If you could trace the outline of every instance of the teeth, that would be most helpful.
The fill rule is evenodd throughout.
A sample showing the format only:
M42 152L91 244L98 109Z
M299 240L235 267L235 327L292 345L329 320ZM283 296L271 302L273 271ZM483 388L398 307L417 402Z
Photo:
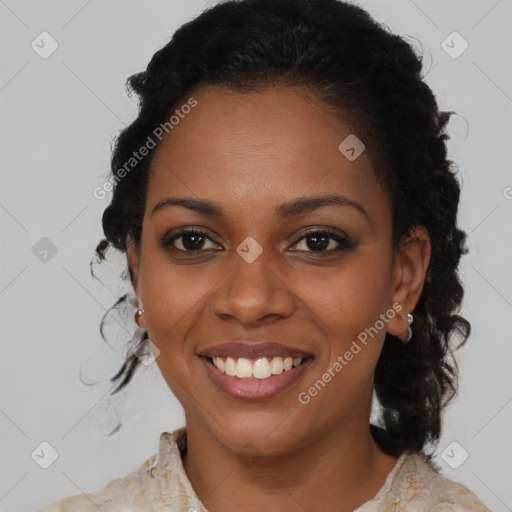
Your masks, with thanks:
M270 364L267 358L261 358L256 360L252 366L252 374L255 378L262 379L269 378L271 375L271 369Z
M236 360L231 357L224 358L218 357L213 357L213 364L222 372L230 376L235 376L239 378L249 378L253 377L259 379L265 379L269 378L273 375L277 375L286 370L289 370L300 365L303 360L302 358L282 357L273 357L272 359L265 357L255 360L254 363L250 360L245 358L239 358Z
M252 365L250 360L242 358L239 358L236 364L235 371L236 376L240 378L248 378L252 376Z
M214 359L214 363L221 372L224 372L225 370L225 363L223 359L219 357L215 358Z
M225 363L225 366L224 371L227 375L231 376L235 376L236 373L235 368L235 362L233 358L228 357Z
M280 357L273 357L271 363L270 362L271 372L273 374L278 374L282 373L284 369L283 366L283 359Z

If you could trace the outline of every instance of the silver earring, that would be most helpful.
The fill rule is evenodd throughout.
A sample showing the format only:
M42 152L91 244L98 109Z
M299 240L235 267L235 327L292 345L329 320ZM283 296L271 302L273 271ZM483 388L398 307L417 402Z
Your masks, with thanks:
M135 320L137 321L138 318L143 314L145 310L140 308L138 309L137 310L137 311L135 315Z
M407 313L406 318L402 317L407 324L407 328L408 332L406 340L400 340L404 343L408 343L411 340L412 336L412 332L411 325L413 322L413 316L411 313Z

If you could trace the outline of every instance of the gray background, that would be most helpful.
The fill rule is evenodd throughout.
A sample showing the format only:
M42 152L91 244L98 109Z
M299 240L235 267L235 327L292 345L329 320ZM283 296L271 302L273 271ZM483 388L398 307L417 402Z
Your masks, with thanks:
M101 236L100 219L109 199L96 200L92 192L109 170L110 141L136 114L136 102L125 95L124 81L131 74L144 69L152 54L162 46L178 26L197 15L208 3L199 0L135 1L29 1L0 0L1 46L0 94L1 163L0 214L2 257L0 269L1 358L0 377L0 508L7 511L26 511L67 496L98 490L109 481L133 471L158 449L158 434L185 424L181 407L168 389L155 364L139 369L133 382L122 395L108 396L108 378L119 367L123 355L120 349L129 336L113 322L110 329L112 350L100 337L98 327L101 317L125 288L118 278L125 261L119 257L97 269L105 285L91 278L88 265ZM512 206L511 141L512 75L510 62L512 1L373 1L359 2L375 17L425 51L425 78L437 94L441 109L457 111L449 126L451 158L459 167L463 184L460 225L468 231L471 253L463 259L461 274L467 288L463 313L474 325L469 343L458 354L462 376L459 399L446 412L444 433L436 453L443 474L468 486L494 511L511 511L512 418L511 351L512 316L510 215ZM30 455L45 440L58 451L58 459L47 469L42 469ZM455 59L446 53L440 44L455 30L470 44L467 50ZM45 60L30 45L46 30L60 46ZM78 380L81 367L88 377L102 381L93 387ZM470 456L455 470L440 455L444 451L453 466L465 453ZM461 48L461 41L447 39L454 52ZM106 434L120 422L124 425L114 436ZM58 252L52 254L47 237Z

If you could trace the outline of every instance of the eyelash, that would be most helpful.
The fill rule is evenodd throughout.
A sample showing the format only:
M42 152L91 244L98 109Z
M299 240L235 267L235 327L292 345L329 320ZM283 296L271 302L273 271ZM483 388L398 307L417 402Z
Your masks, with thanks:
M332 231L324 229L312 229L305 232L300 238L295 241L292 245L296 245L309 236L313 235L323 235L336 241L339 245L339 246L333 249L320 251L305 250L299 250L296 252L303 252L310 253L316 256L330 255L334 253L353 248L352 242L348 239ZM205 237L208 240L216 244L205 232L196 228L189 228L183 230L176 234L168 238L163 238L161 242L162 248L170 248L182 253L197 254L217 249L204 249L188 250L178 249L172 246L173 242L187 234L198 235Z

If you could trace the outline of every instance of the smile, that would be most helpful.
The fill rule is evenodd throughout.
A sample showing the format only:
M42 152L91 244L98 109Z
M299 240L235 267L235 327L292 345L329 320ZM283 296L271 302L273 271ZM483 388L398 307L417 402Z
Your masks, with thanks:
M278 395L293 385L307 369L313 361L313 357L301 358L294 358L290 356L260 357L256 359L250 359L239 357L215 357L199 356L208 374L215 385L231 397L246 400L264 400Z
M293 358L289 356L287 357L263 357L253 360L241 357L237 358L233 357L216 357L212 358L212 363L222 372L230 376L235 376L239 378L249 378L253 377L259 379L265 379L269 378L273 375L277 375L289 370L300 365L304 359L300 358Z

